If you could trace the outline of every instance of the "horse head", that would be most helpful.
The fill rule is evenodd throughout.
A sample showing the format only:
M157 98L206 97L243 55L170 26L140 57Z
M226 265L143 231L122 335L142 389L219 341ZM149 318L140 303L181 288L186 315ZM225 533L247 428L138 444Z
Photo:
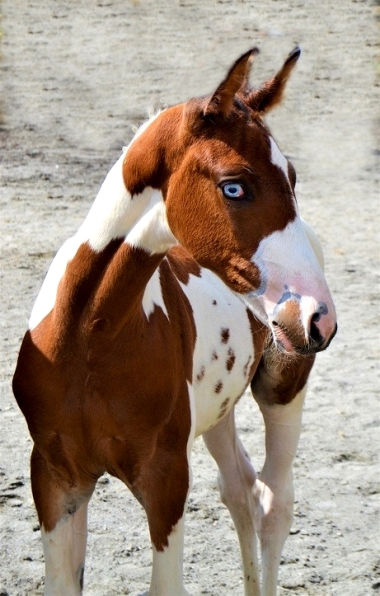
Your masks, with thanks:
M298 47L293 51L275 76L257 89L249 88L248 77L251 64L258 50L254 48L240 57L233 65L224 80L211 95L191 100L163 111L139 134L130 147L123 168L124 182L133 198L149 186L161 191L165 207L165 218L171 233L199 264L215 272L230 288L244 299L257 317L270 328L275 344L285 352L311 354L326 348L336 331L335 308L311 237L299 214L295 193L295 168L281 152L262 117L281 101L287 80L300 55Z

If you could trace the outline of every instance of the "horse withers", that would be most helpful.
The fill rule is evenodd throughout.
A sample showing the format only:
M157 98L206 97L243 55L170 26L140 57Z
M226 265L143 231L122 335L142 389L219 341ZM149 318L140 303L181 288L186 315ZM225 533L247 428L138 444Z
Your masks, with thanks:
M26 419L34 445L31 458L32 489L41 528L46 570L45 595L75 596L82 593L87 529L87 507L98 478L106 472L124 481L146 511L154 554L149 596L184 596L182 561L185 509L191 486L190 458L194 439L201 434L218 465L221 496L232 515L240 541L246 596L274 596L282 548L291 527L293 503L292 464L297 448L306 383L317 352L327 347L336 330L335 310L322 270L322 251L313 230L300 218L295 197L295 169L280 151L262 117L281 100L287 80L301 52L296 47L277 74L256 90L247 83L256 48L238 58L214 93L164 110L143 125L107 176L88 215L78 232L63 245L52 263L35 304L19 356L13 384L15 396ZM234 406L249 384L264 418L266 455L262 471L258 477L236 432ZM259 575L256 536L261 544L262 579Z

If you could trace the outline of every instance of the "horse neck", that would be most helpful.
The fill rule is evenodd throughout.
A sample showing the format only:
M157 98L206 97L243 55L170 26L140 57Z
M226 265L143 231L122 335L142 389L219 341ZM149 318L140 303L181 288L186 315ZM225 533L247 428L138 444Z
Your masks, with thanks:
M123 165L128 156L128 147L108 174L88 215L77 234L77 240L83 246L85 245L93 257L86 261L91 266L82 268L82 275L76 278L80 285L87 284L91 277L95 282L90 291L92 294L91 305L88 311L92 320L112 317L116 321L120 321L137 308L146 310L146 303L155 298L149 295L158 287L155 279L150 283L159 264L169 248L177 243L167 223L165 205L161 191L150 187L145 188L141 194L131 196L125 186L123 178Z
M170 231L167 221L165 205L161 191L147 186L142 193L132 197L125 186L123 176L123 164L128 158L128 147L109 172L85 220L77 234L78 239L87 242L94 251L101 252L113 240L123 238L131 246L141 248L150 254L163 253L178 242Z

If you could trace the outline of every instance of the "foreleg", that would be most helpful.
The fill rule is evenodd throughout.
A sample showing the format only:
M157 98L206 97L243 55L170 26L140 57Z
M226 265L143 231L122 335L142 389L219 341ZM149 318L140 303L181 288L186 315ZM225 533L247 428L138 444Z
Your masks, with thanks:
M93 484L79 490L70 490L51 476L47 463L36 448L34 447L31 460L31 474L33 495L40 523L45 561L45 596L77 596L82 593L87 534L87 506L93 490Z
M186 409L178 407L172 412L172 417L168 423L159 433L155 441L154 450L148 462L142 466L139 476L133 487L134 492L144 507L147 514L153 551L153 561L151 581L149 596L189 596L183 585L183 568L184 526L186 505L191 487L190 455L193 441L193 433L190 417L190 407L188 413L188 419L185 418Z

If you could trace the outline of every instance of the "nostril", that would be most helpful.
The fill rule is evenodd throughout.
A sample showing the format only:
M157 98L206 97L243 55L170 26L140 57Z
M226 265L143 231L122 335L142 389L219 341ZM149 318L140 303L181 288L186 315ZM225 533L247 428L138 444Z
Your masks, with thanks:
M272 320L272 322L271 322L273 327L277 327L278 326L278 322L274 320Z
M312 316L311 320L310 329L309 335L310 333L310 337L316 344L320 345L319 344L323 343L323 338L316 324L316 322L318 322L320 318L320 313L316 313Z

